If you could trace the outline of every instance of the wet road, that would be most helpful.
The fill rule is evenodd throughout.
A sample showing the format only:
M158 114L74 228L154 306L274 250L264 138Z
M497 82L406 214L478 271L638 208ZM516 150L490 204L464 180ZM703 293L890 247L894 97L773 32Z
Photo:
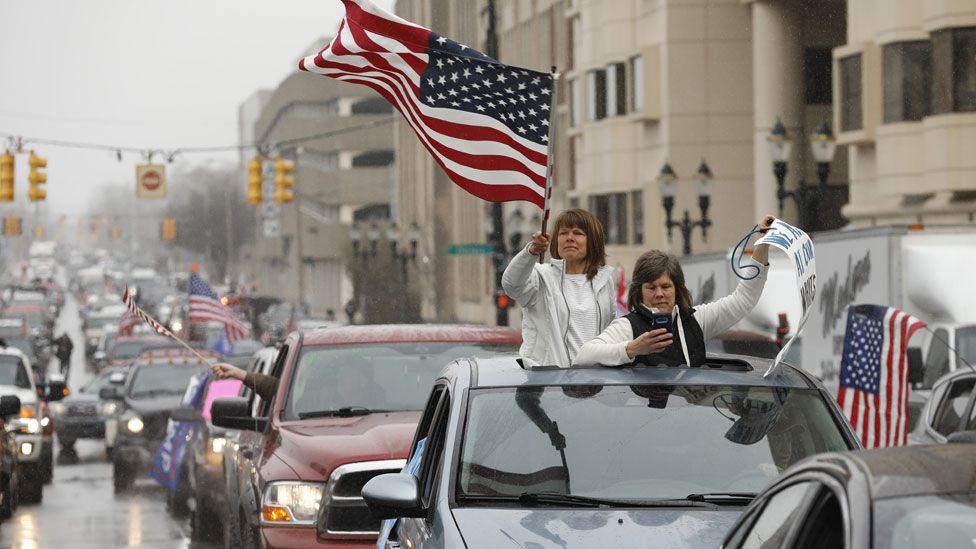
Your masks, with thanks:
M106 461L103 440L79 440L76 444L78 459L76 463L55 463L53 483L44 487L43 502L36 505L21 504L14 516L0 525L0 548L30 549L39 548L69 548L86 549L123 547L212 549L218 545L189 542L189 520L172 518L165 509L165 490L149 478L139 479L129 493L117 497L113 492L111 463ZM55 330L55 336L66 330L74 343L74 348L69 376L69 386L73 391L85 384L91 377L84 364L84 341L81 334L77 305L73 297L67 297ZM57 371L57 360L52 360L51 371ZM56 460L59 447L55 444Z

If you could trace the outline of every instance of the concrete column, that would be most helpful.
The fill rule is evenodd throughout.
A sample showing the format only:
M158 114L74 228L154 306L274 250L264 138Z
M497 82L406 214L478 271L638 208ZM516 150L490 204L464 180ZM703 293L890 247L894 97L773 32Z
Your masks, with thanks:
M752 6L754 95L754 162L755 172L754 219L766 213L777 214L776 185L766 139L779 115L794 142L788 169L786 189L794 188L796 181L802 177L803 169L799 162L802 157L802 148L807 146L807 139L801 134L804 98L803 61L804 52L799 15L792 2L784 0L755 1ZM788 198L784 205L784 219L791 223L797 221L795 203Z

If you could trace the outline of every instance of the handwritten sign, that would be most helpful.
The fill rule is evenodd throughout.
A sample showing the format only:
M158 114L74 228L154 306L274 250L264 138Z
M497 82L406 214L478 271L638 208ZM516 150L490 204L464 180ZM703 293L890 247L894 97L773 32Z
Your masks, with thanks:
M792 261L802 308L801 319L795 335L779 352L767 373L767 375L778 365L800 333L807 319L816 295L816 263L813 242L805 232L778 219L773 222L769 231L757 241L756 245L767 244L784 252Z

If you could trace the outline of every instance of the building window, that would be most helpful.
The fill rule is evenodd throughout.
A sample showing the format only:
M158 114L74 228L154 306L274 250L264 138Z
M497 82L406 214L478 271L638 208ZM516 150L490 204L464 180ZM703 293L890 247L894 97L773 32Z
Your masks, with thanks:
M830 105L832 101L832 54L830 48L806 48L804 58L805 104L810 105Z
M606 80L606 71L601 69L587 72L587 80L588 120L601 120L606 117L607 113Z
M976 27L967 27L941 30L932 33L932 113L963 112L976 112Z
M569 123L570 127L576 127L579 123L579 110L580 104L579 87L579 83L578 79L572 79L568 81L569 99Z
M883 82L884 108L883 119L886 124L905 121L919 121L930 113L931 71L932 47L929 41L911 41L894 43L883 46Z
M841 131L855 131L863 128L863 118L862 114L863 104L862 75L862 58L860 53L839 59L840 70L841 106L840 104Z
M627 224L626 193L614 193L602 195L590 195L590 209L603 225L605 230L607 244L626 244Z
M623 63L616 63L608 66L606 79L607 85L607 114L610 116L626 114L627 103L626 102L626 65Z
M393 164L394 160L394 151L390 150L376 150L362 153L353 157L352 164L352 168L371 167L384 167Z
M644 235L643 192L639 190L631 192L631 205L633 228L633 236L632 243L638 245L644 244Z
M351 110L352 114L381 114L392 113L392 106L384 97L372 97L357 102L353 104Z
M643 59L641 55L630 58L631 86L631 110L638 113L644 109L644 76Z

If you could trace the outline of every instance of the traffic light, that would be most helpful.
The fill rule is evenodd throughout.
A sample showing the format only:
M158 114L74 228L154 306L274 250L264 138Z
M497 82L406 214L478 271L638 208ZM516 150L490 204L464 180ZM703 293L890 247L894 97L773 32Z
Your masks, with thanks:
M511 301L508 295L502 293L496 294L496 305L498 309L508 309L511 305Z
M290 174L294 169L294 163L290 161L285 160L279 156L275 162L275 170L276 174L275 181L276 188L275 195L275 201L278 203L292 202L294 198L293 185L293 178Z
M15 160L13 155L6 151L0 158L0 201L6 202L10 202L14 200L14 172Z
M164 240L171 241L176 239L176 220L173 218L164 218L162 222L162 237Z
M39 240L43 240L45 237L45 230L44 226L38 225L34 227L34 239Z
M262 160L260 156L256 156L248 162L248 187L247 198L248 204L255 205L261 204L263 200L263 185Z
M22 222L20 217L16 215L5 216L3 220L3 234L6 236L21 236Z
M47 159L36 155L32 150L29 159L30 173L28 178L30 185L28 197L31 202L42 201L46 199L46 190L39 187L47 182L47 174L39 170L47 167Z

